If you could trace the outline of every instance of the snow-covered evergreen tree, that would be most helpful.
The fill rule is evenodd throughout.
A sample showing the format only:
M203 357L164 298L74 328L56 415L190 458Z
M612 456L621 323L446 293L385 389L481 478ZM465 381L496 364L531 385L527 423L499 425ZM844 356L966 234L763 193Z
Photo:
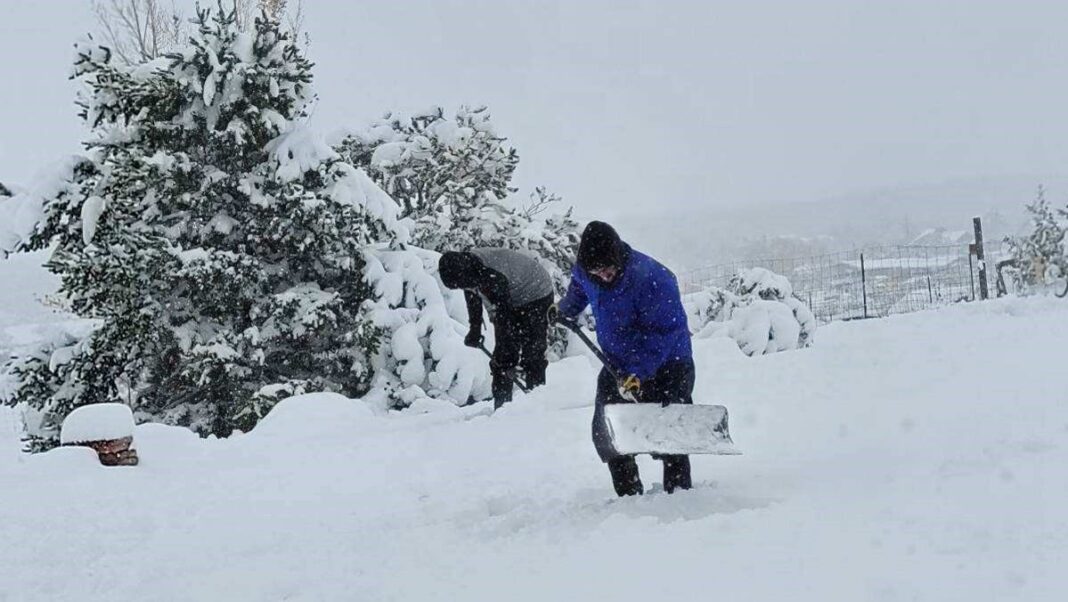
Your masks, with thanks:
M13 196L13 192L0 181L0 201L1 199Z
M95 402L124 401L141 414L221 435L253 426L281 397L311 390L330 390L353 396L367 392L382 331L371 320L368 303L374 294L365 280L365 253L373 243L408 236L397 220L398 206L372 182L299 124L311 99L311 65L279 23L261 16L250 31L242 33L220 3L219 12L198 11L197 30L186 48L164 59L131 68L118 63L108 49L91 43L79 45L74 73L88 91L80 100L83 117L91 129L87 156L75 163L67 186L42 202L42 220L21 251L59 245L48 267L59 275L74 313L100 323L90 336L59 348L17 358L12 368L19 381L14 400L46 410L43 437L54 437L58 423L72 408Z
M1065 237L1068 226L1061 222L1046 198L1044 189L1040 186L1034 201L1026 206L1031 218L1031 231L1025 236L1005 238L1018 270L1016 276L1025 288L1041 284L1049 277L1058 278L1068 274L1068 260L1065 255ZM1060 214L1064 217L1068 217L1068 211L1061 209Z
M508 140L497 134L487 107L462 107L450 118L438 107L416 114L389 113L364 130L348 133L335 148L354 165L362 168L402 206L402 216L415 220L411 242L418 247L440 252L482 246L501 246L541 251L548 249L540 239L545 238L564 245L551 249L554 264L564 265L564 255L569 269L577 244L577 225L568 213L541 218L538 214L561 199L540 187L533 193L527 210L512 208L504 203L505 197L517 191L510 184L519 160L517 151L506 144Z
M569 210L564 213L548 213L548 209L560 203L560 197L540 187L533 192L525 208L516 208L505 205L504 198L516 191L510 184L519 160L516 150L507 145L507 139L498 135L487 107L460 107L454 116L448 117L443 109L435 107L417 114L389 113L365 129L346 134L335 148L353 164L362 168L398 201L402 208L402 215L413 220L412 241L416 246L439 252L477 247L502 247L529 252L538 257L553 277L559 295L565 293L582 229ZM562 328L551 332L550 354L557 356L563 355L567 334Z
M417 114L390 113L363 131L354 132L345 137L337 148L353 165L364 169L402 206L402 215L416 221L412 242L419 247L439 251L485 245L496 225L508 218L510 212L500 201L514 191L509 184L519 161L517 151L506 144L506 140L496 134L487 107L462 107L450 119L438 106Z

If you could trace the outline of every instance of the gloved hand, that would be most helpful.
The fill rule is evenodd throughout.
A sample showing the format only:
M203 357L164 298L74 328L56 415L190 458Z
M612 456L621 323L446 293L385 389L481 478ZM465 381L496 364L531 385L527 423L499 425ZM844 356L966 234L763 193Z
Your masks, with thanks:
M555 324L558 320L560 316L558 303L554 303L550 305L546 313L548 320L549 324Z
M471 330L466 336L464 340L464 344L469 347L474 348L481 348L484 338L480 332Z
M641 383L639 378L633 374L620 379L617 384L619 393L624 399L633 402L639 402L641 394Z

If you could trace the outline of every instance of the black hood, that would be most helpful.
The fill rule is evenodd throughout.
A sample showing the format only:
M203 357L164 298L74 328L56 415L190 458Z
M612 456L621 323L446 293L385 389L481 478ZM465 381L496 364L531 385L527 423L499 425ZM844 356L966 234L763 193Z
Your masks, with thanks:
M447 287L453 289L466 289L477 288L479 284L479 274L483 267L482 261L469 252L450 252L442 253L438 266L439 275L443 284Z
M621 269L625 267L628 253L627 248L613 228L605 222L593 221L587 225L582 234L577 255L577 264L586 272L592 270L611 266Z

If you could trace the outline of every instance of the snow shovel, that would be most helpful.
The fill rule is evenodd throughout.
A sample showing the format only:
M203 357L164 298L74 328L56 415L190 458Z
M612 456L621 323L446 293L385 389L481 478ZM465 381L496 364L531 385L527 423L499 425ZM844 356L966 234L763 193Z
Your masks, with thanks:
M524 393L529 393L529 389L519 380L518 376L513 373L511 377L514 384ZM486 345L480 343L479 348L492 360L492 353L484 346Z
M614 451L619 455L651 454L655 456L700 454L733 455L741 454L735 449L729 433L727 408L719 405L675 404L664 405L659 403L640 402L604 404L604 418ZM618 381L621 375L612 365L601 349L592 341L575 321L557 318L557 322L574 333L587 345L613 377Z

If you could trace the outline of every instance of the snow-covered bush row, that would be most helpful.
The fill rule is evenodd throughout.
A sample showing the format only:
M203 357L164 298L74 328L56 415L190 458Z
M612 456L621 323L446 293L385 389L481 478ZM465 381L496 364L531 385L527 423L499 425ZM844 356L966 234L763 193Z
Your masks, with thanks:
M787 278L762 268L755 268L738 273L732 277L726 288L710 287L688 295L684 299L692 332L696 338L728 337L734 340L745 354L752 356L806 347L813 343L818 322L810 309L794 293Z

